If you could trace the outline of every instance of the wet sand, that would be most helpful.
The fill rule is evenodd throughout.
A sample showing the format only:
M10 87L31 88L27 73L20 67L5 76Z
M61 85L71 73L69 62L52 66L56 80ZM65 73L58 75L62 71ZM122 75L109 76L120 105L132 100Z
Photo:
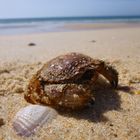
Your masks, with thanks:
M83 30L68 32L59 32L14 36L0 36L0 140L7 140L11 139L18 140L47 140L45 139L52 140L94 140L92 139L101 140L140 140L140 94L135 94L140 92L140 26L129 27L106 28L98 30ZM79 52L90 56L96 58L108 61L119 71L119 87L115 90L107 89L103 90L101 89L95 93L96 102L92 107L76 112L66 112L60 115L49 124L45 125L35 133L32 137L26 138L22 138L16 135L12 128L12 124L13 118L18 110L29 104L23 98L29 81L32 76L45 62L58 55L67 53L70 52ZM34 43L34 45L29 45L29 43Z

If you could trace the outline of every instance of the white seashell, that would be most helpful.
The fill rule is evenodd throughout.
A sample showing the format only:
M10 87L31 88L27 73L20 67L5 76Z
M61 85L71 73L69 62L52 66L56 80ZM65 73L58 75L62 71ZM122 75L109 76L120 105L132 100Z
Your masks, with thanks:
M19 111L14 118L13 123L13 127L17 134L21 136L29 136L35 133L36 130L40 127L46 122L47 123L51 122L55 117L56 119L57 113L54 109L53 109L49 107L45 106L37 105L30 105L26 107L19 110Z

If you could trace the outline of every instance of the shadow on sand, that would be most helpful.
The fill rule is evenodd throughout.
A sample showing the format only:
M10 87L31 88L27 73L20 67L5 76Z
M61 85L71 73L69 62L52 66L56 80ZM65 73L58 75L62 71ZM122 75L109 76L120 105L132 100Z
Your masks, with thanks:
M109 88L107 89L102 89L95 91L94 90L95 99L95 103L89 107L87 107L81 110L75 111L59 111L60 114L66 117L73 117L77 119L85 119L89 121L96 122L104 122L108 121L108 117L107 119L103 114L108 111L114 110L118 110L120 109L121 99L120 101L120 96L118 94L117 90L114 90Z

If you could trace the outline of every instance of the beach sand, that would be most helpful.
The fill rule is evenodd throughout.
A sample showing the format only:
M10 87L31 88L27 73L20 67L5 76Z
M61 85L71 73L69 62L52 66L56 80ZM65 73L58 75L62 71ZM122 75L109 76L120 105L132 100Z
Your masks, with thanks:
M51 140L124 140L140 140L140 94L135 94L140 92L140 26L132 27L127 26L127 27L108 28L91 30L64 32L56 32L40 34L5 36L0 36L0 140ZM45 125L32 136L27 138L21 137L16 135L12 128L12 124L13 118L18 111L18 110L30 104L23 99L26 88L30 79L43 64L52 58L62 54L68 53L69 52L77 52L85 54L92 57L108 61L119 71L119 87L115 91L110 89L100 90L96 93L96 102L91 108L72 113L67 113L60 115L49 124ZM29 43L33 43L36 45L29 45Z

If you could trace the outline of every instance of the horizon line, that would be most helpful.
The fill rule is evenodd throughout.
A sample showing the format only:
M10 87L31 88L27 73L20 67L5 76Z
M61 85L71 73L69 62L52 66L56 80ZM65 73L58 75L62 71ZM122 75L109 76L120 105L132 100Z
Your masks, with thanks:
M55 19L59 18L57 19L66 18L111 18L109 17L116 18L122 18L133 17L131 18L136 17L140 17L140 15L101 15L97 16L55 16L57 17L53 16L49 16L43 17L45 16L41 17L12 17L14 18L8 17L4 18L0 18L0 20L4 20L17 19L24 19L22 20L27 19Z

